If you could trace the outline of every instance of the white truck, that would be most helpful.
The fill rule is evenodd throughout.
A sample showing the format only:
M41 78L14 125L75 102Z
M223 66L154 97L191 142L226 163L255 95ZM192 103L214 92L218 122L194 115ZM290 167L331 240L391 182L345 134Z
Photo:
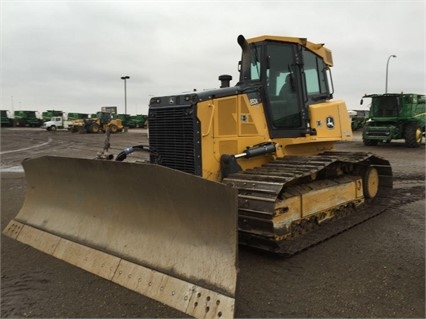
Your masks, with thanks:
M50 121L44 122L42 126L41 127L42 129L46 129L48 131L54 131L57 129L68 129L69 126L71 122L66 120L62 117L58 116L59 117L52 117Z

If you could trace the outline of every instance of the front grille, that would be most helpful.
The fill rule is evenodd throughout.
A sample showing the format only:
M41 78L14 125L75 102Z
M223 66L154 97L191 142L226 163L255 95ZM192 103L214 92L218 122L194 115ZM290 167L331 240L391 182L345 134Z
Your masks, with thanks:
M151 107L149 111L148 126L149 124L149 140L150 150L156 153L151 156L151 162L157 162L161 165L195 175L201 176L201 161L200 130L200 124L196 116L196 106L190 106Z

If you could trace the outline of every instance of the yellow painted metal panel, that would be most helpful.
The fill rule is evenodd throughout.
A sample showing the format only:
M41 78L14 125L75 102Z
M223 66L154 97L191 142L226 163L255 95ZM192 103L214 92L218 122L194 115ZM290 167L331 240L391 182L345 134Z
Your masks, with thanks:
M214 133L215 137L233 136L237 136L237 127L238 123L237 112L237 96L228 97L216 100L216 107L217 111L215 119L215 128Z
M325 210L330 209L357 199L356 182L357 181L348 179L345 183L335 183L329 180L325 180L318 183L313 183L308 186L314 186L318 189L309 190L308 188L306 193L302 194L302 216L305 217Z
M311 127L316 130L317 134L315 138L318 140L324 139L345 140L351 140L352 138L351 122L344 101L338 100L311 105L309 107L311 123Z
M294 221L300 220L302 217L302 206L301 199L300 195L293 196L287 197L288 194L285 194L286 199L276 204L276 211L282 211L282 212L273 217L273 222L276 227L281 229L283 226L290 227L291 223Z

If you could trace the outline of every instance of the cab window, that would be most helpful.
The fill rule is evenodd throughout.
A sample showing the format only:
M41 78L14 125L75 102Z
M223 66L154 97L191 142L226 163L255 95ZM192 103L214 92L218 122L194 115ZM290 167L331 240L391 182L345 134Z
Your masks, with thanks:
M308 97L312 97L320 95L328 95L328 90L326 76L326 67L322 59L317 56L313 53L305 49L303 52L304 64L304 70L306 81L306 86Z
M294 46L286 44L270 44L267 48L268 66L266 73L266 77L267 89L270 102L270 109L272 122L275 127L280 129L297 128L301 126L301 117L298 94L297 81L294 63Z

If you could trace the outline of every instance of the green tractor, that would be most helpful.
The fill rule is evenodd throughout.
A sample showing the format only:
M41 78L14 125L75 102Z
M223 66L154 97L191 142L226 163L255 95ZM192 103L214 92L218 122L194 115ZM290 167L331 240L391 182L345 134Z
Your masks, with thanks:
M398 94L390 93L384 94L376 94L366 95L360 100L363 105L363 99L368 98L372 98L369 115L369 119L365 124L363 128L363 143L368 146L376 146L379 142L388 143L392 140L404 139L406 146L412 148L419 147L422 141L425 130L426 114L426 102L425 95L415 94L406 94L402 93Z
M148 116L146 115L139 114L137 115L131 116L131 118L135 124L136 128L143 128L147 126L147 120Z

